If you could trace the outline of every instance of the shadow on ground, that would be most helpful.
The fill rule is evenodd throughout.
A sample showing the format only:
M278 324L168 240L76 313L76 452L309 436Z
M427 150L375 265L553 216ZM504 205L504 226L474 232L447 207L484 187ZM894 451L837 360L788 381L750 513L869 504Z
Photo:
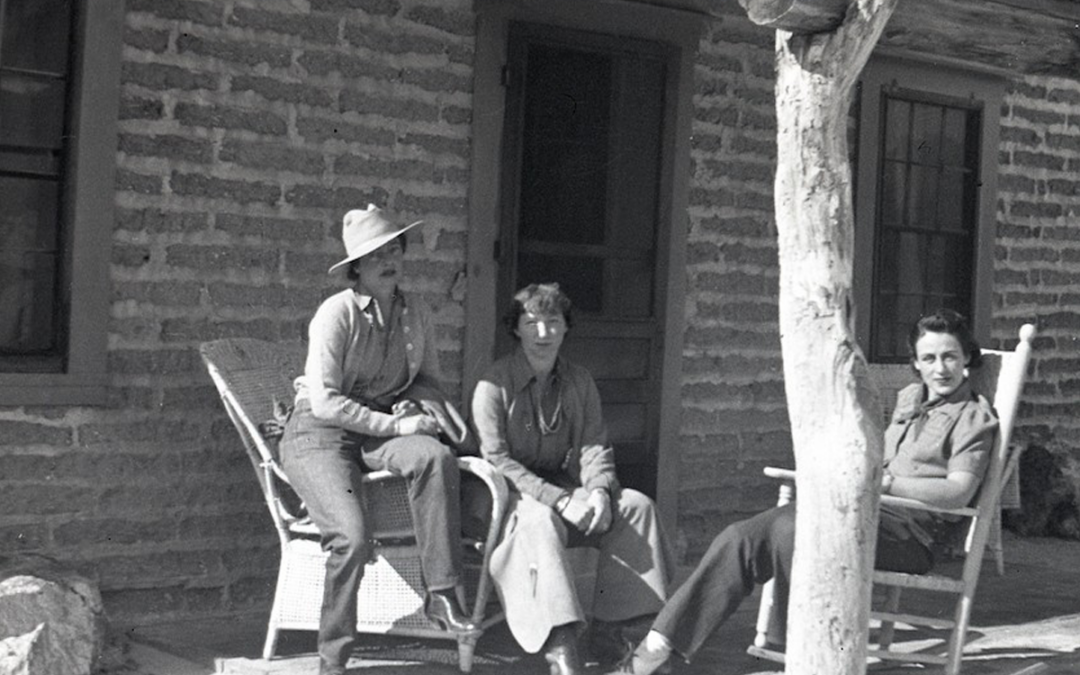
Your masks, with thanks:
M1006 533L1006 574L1000 577L988 564L980 581L964 658L963 675L1037 675L1032 668L1045 663L1038 675L1080 675L1080 542L1051 539L1014 538ZM136 627L127 633L131 646L124 668L114 675L314 675L317 671L313 633L285 633L281 639L279 652L285 657L264 662L260 657L266 617L249 616L223 621ZM456 643L450 642L364 635L349 667L353 675L450 675L458 672ZM691 664L674 663L673 675L746 675L782 671L781 666L746 655L745 649L752 639L757 600L756 594L719 630ZM548 675L547 665L539 655L526 655L517 647L504 624L491 628L477 644L473 672L477 675ZM901 649L938 651L945 633L938 631L919 631L899 626L896 640ZM905 675L938 671L880 664L871 666L869 672L884 675ZM946 604L913 591L905 598L945 615L949 610ZM604 672L594 667L589 674Z

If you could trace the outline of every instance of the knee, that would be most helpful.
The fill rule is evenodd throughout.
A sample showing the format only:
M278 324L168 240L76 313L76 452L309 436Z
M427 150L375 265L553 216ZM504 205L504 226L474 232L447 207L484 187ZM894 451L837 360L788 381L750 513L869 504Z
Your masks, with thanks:
M655 503L646 495L634 489L626 488L619 491L618 504L618 509L628 520L651 519L655 514Z
M536 504L529 508L520 508L516 511L515 528L521 532L517 536L525 536L529 541L545 543L543 545L564 545L564 529L560 527L561 517L552 509Z
M457 475L458 470L456 457L450 448L434 437L423 436L417 438L415 446L416 450L416 460L421 473L447 475Z
M341 523L330 535L327 547L331 552L341 557L351 560L364 560L368 558L370 544L367 531L362 518L356 518Z
M768 532L768 536L772 549L779 552L790 552L794 550L795 530L795 519L793 510L784 513L779 517L772 521L771 525Z

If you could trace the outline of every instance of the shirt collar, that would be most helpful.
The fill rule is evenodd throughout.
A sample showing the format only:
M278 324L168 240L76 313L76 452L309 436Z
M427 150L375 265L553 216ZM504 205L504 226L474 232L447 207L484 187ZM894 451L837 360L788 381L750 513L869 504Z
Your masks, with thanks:
M910 407L900 412L900 419L907 420L919 417L928 411L950 405L961 404L970 400L973 396L973 391L969 380L965 379L952 393L945 397L931 402L926 401L928 395L926 386L922 384L918 396L910 400Z
M927 393L925 385L923 386L922 401L921 407L927 410L945 405L966 402L972 398L972 390L970 380L965 379L952 393L945 397L931 402L926 402Z
M354 289L353 292L360 310L367 313L374 299L373 296L364 294L359 291ZM402 308L406 308L406 303L404 295L400 291L399 289L396 289L393 297L395 302L400 304Z
M535 372L519 344L516 348L511 360L511 380L512 388L515 393L522 390L535 380ZM558 381L558 377L563 359L561 356L557 356L551 374L553 381Z

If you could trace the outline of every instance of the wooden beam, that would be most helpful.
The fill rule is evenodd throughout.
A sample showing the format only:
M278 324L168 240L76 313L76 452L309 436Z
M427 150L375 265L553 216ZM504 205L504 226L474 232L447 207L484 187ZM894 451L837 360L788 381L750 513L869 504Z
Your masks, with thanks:
M904 0L898 7L880 40L882 46L918 53L931 60L934 56L982 64L1014 73L1052 75L1075 78L1080 71L1080 28L1077 21L1018 7L1004 0Z
M754 23L771 28L784 30L799 34L808 34L831 31L841 24L846 13L850 0L738 0Z
M1036 13L1047 16L1052 16L1070 21L1080 21L1080 3L1075 0L983 0L987 4L994 4L1003 5Z
M880 44L895 51L919 55L928 62L936 59L946 66L973 64L1004 73L1051 75L1075 79L1080 71L1080 0L904 0L898 7L881 38ZM842 0L697 0L700 11L720 18L730 14L737 2L754 22L763 26L805 34L832 30L839 25L850 2Z

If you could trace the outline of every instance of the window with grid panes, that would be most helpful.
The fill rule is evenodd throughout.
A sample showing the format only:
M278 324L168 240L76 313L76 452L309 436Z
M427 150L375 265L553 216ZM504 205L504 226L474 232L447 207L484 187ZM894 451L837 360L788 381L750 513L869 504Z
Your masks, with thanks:
M68 140L70 136L68 109L70 96L73 7L64 0L0 0L0 125L0 247L0 366L5 370L61 370L67 337L64 313L66 274L63 258L66 233L63 197Z
M108 301L108 259L113 220L117 109L119 101L119 69L123 15L123 0L0 0L0 405L41 404L99 404L103 402Z
M944 306L970 316L976 233L976 185L978 177L980 110L932 100L915 92L891 91L883 92L883 125L877 231L876 272L872 307L874 353L884 359L907 358L907 331L917 318Z
M857 329L863 349L874 363L904 362L908 359L907 332L919 317L944 306L969 315L978 335L985 337L988 330L996 188L998 121L1003 85L998 78L981 73L930 67L900 60L880 59L869 64L861 81L856 182L856 273Z

